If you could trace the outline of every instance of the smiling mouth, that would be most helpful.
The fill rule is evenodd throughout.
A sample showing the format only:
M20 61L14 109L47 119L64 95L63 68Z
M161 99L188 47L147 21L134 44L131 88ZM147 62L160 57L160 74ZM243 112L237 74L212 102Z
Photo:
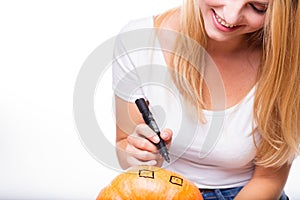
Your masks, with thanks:
M225 27L228 28L234 28L238 26L239 25L235 25L227 23L226 21L216 14L217 13L213 10L214 15L219 24L220 24Z

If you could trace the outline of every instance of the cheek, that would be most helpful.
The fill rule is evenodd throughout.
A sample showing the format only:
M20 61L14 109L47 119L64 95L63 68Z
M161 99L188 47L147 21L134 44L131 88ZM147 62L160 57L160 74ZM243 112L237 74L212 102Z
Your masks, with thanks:
M249 22L251 23L249 23L253 29L257 29L257 30L263 27L265 23L265 17L263 16L259 17L261 16L257 17L253 17L249 19Z

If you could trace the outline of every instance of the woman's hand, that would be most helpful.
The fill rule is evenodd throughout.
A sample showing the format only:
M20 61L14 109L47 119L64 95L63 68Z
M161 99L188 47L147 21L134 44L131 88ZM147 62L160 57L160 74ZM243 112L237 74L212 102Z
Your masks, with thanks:
M133 133L127 137L127 144L125 148L127 155L127 162L130 166L143 165L152 165L161 166L163 162L163 158L159 153L157 147L154 145L160 141L160 140L156 133L150 128L145 124L140 124L136 126L136 127ZM162 131L160 135L166 144L169 149L172 138L172 132L170 129L166 129Z
M141 114L138 109L135 103L131 103L127 102L120 98L115 95L116 115L116 149L119 163L122 168L126 169L132 166L143 165L150 165L161 166L163 162L163 158L160 155L158 150L154 143L159 143L159 139L156 133L149 127L145 124ZM169 149L172 138L172 132L170 129L161 130L161 137L165 142Z

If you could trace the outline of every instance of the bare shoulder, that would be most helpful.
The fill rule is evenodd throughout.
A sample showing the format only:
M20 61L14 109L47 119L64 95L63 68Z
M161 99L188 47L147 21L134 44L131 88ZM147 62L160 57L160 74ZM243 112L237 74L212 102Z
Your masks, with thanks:
M179 7L172 9L165 12L159 15L155 16L154 17L154 27L159 29L162 30L168 30L166 31L161 31L157 32L157 36L158 36L160 42L160 46L164 49L173 50L174 46L176 43L176 37L178 32L180 32L180 17L181 9L182 8ZM173 54L168 51L164 51L163 54L166 62L168 66L171 66L172 55Z
M176 8L171 9L161 14L154 16L154 26L157 28L167 29L170 30L179 31L180 29L180 17L181 9L180 7L176 7Z

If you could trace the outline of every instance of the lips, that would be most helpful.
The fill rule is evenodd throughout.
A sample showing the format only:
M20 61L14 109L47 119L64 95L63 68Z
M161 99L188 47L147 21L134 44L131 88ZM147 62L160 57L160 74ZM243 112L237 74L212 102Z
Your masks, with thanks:
M222 31L226 32L230 32L235 30L240 26L232 24L231 24L227 22L222 18L218 15L217 14L213 9L212 12L213 21L216 27L217 28Z

